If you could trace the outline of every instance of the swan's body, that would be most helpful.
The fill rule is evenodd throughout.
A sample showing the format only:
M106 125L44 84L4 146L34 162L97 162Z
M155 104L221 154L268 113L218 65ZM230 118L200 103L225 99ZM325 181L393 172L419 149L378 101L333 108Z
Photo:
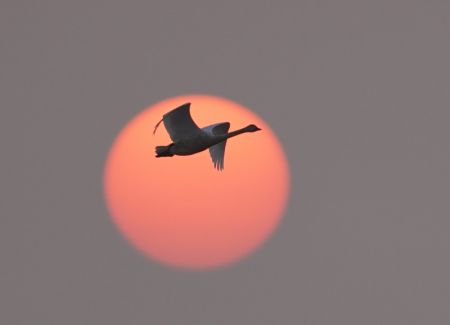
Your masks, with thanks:
M173 142L166 146L157 146L155 149L156 157L171 157L175 155L183 156L190 155L203 151L209 148L209 151L215 167L219 170L224 169L224 157L226 142L229 138L248 132L256 132L260 129L254 125L249 125L241 129L232 132L228 132L230 126L229 122L218 123L203 128L199 128L192 119L190 112L190 103L186 103L165 114L160 122L155 126L154 134L161 121L162 121Z

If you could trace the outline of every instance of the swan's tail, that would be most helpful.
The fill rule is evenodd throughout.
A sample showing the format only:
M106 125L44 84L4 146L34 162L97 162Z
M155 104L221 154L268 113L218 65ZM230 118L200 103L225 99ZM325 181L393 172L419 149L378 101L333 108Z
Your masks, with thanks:
M172 157L173 155L169 150L172 145L171 143L171 145L163 146L156 146L155 149L156 157Z

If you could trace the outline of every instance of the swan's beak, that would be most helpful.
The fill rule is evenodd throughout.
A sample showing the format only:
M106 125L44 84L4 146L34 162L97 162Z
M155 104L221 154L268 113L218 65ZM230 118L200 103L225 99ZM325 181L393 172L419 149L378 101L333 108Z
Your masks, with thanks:
M261 129L258 127L256 127L256 131L260 131Z

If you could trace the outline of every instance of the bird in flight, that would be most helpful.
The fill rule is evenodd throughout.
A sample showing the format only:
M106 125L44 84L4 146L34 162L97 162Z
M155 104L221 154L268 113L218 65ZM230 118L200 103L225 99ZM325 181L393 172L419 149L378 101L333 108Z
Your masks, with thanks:
M186 103L163 115L163 117L156 125L153 134L155 134L157 129L162 121L170 137L173 142L168 145L155 147L156 157L171 157L175 155L183 156L190 155L209 149L214 166L218 170L224 170L224 156L226 143L229 138L248 132L254 132L262 130L253 124L228 133L230 126L230 122L217 123L200 129L193 120L190 114L190 107L191 103Z

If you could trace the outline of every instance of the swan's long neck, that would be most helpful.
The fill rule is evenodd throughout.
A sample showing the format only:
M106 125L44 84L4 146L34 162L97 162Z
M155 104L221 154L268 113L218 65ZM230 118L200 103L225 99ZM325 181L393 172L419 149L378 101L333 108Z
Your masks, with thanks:
M244 128L239 129L228 133L227 136L227 138L230 138L238 135L244 133L249 132L248 129L248 127L244 127Z
M238 135L243 133L250 132L248 129L248 127L244 127L244 128L239 129L228 133L223 135L220 135L221 140L219 141L223 141Z

